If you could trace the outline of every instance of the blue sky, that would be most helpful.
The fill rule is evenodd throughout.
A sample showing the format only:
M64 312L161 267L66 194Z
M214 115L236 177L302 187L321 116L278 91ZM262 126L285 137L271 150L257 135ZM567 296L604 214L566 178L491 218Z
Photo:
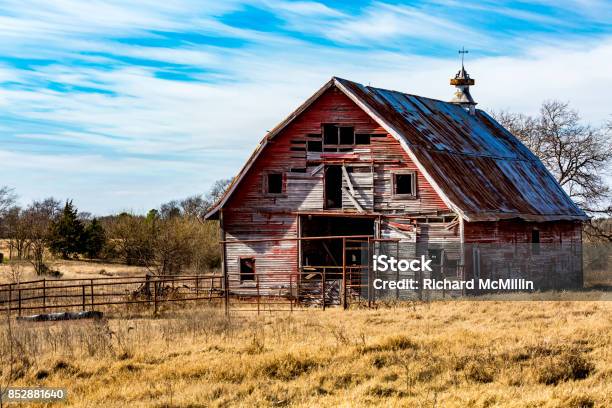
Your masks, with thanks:
M80 209L98 214L124 210L142 212L171 199L206 192L214 180L234 175L268 129L273 127L333 75L369 84L447 100L453 92L447 81L459 67L457 49L464 46L470 50L465 64L477 83L472 93L481 108L534 113L543 100L555 98L571 102L594 125L610 119L612 108L609 97L612 86L612 2L594 0L548 1L355 1L164 1L0 0L0 183L15 187L22 203L52 195L59 199L72 198Z

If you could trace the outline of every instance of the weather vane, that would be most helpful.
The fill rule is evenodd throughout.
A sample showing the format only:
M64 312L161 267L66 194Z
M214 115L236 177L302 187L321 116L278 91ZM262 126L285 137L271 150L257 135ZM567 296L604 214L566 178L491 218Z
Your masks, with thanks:
M457 52L460 54L461 54L462 68L464 64L464 58L465 54L469 53L470 52L463 47L462 48L462 49Z

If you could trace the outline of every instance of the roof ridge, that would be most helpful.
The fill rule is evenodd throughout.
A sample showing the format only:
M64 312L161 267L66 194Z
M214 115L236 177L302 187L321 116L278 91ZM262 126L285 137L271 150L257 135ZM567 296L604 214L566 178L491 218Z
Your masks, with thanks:
M361 83L343 78L337 77L335 76L331 79L337 80L341 82L350 82L357 85L361 86L365 88L380 90L382 91L398 93L403 95L410 96L422 99L426 99L437 102L441 102L450 105L456 106L456 104L452 102L447 101L440 99L414 94L393 89L372 86L368 85L364 85ZM480 109L475 109L478 111L483 111Z

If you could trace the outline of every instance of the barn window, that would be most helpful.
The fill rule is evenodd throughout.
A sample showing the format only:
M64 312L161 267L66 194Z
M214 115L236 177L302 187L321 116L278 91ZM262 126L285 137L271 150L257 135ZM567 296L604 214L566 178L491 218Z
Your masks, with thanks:
M355 144L358 145L369 145L370 143L370 135L368 134L356 134L355 137Z
M240 282L251 281L255 281L255 258L240 258Z
M337 151L342 148L346 149L347 148L351 149L356 143L356 137L354 127L350 126L341 126L333 124L323 124L323 143L325 146L325 151ZM360 141L364 142L363 134ZM360 143L364 145L368 143Z
M322 143L320 140L316 141L312 140L308 140L306 146L306 150L310 152L322 152Z
M266 176L267 181L266 185L267 189L266 192L269 194L283 194L283 177L282 173L268 173Z
M326 145L336 145L339 143L338 130L337 126L332 124L324 124L323 127L323 140Z
M404 172L400 173L393 173L392 177L393 191L393 195L397 198L411 198L416 196L416 174L413 172Z
M338 144L345 145L353 145L355 142L354 128L352 127L339 127L339 135L340 143Z
M533 228L531 236L532 252L532 253L536 255L540 253L540 234L539 230Z

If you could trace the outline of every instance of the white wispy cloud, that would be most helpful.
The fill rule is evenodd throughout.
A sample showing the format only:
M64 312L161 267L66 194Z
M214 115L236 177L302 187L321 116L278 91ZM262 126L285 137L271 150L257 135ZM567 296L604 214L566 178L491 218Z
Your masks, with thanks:
M443 15L432 15L423 8L374 3L350 13L321 3L262 0L251 4L275 14L283 21L283 29L332 41L325 46L287 33L232 26L217 17L232 11L245 10L241 2L84 2L61 0L52 2L36 1L28 8L12 0L0 4L0 52L7 61L0 60L0 161L5 179L20 181L16 186L24 201L49 195L75 198L78 206L101 213L129 208L143 211L165 200L205 191L214 180L233 175L266 132L334 75L374 85L447 100L453 92L447 80L457 69L456 54L445 58L418 56L397 48L410 49L410 41L445 46L474 44L482 48L499 40L495 36ZM506 57L469 55L468 68L478 82L473 94L483 107L533 113L546 98L569 100L590 120L598 123L609 117L607 89L612 89L611 70L602 69L612 60L612 35L593 42L548 38L522 40L520 52ZM152 46L117 39L157 37L164 30L227 37L246 41L238 48L186 41L180 44ZM30 67L28 60L44 59ZM171 74L189 75L190 81ZM393 52L383 44L396 44ZM8 58L26 59L16 63Z

